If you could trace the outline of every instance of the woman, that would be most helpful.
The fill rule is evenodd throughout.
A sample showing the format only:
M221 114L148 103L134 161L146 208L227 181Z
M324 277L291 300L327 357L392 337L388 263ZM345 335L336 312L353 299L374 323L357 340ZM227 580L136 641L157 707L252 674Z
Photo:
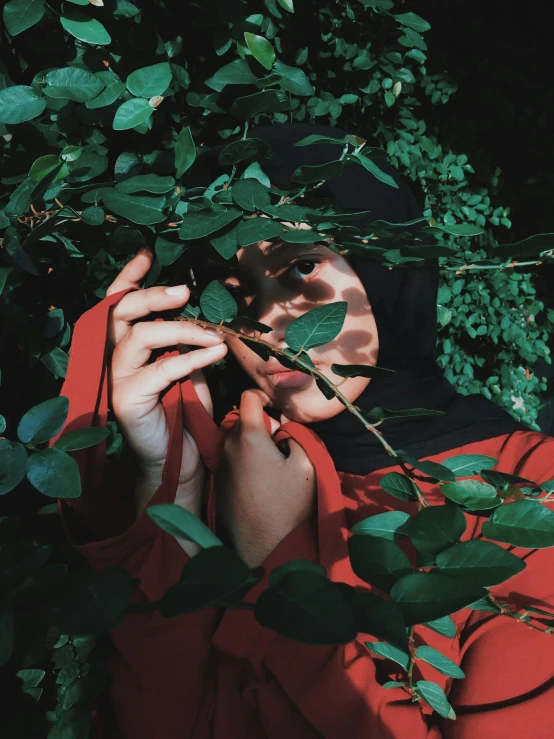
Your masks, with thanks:
M106 422L108 401L133 453L136 481L133 497L123 495L130 470L112 465L103 470L103 445L77 453L85 488L81 499L59 502L67 535L94 569L118 563L141 581L133 597L136 603L157 600L179 577L183 566L198 550L191 542L175 539L158 528L143 509L149 505L173 501L205 519L252 567L263 565L266 576L243 600L251 603L266 586L269 570L299 557L324 564L330 579L358 585L347 556L348 531L359 520L393 508L415 513L415 505L392 499L378 485L383 474L399 469L378 443L336 399L326 400L310 377L287 372L274 358L264 361L241 341L187 322L141 321L152 313L186 306L190 292L186 286L140 288L154 257L146 248L127 264L108 290L106 299L82 316L75 329L68 373L62 392L70 398L69 420L61 433ZM400 689L386 690L381 685L397 673L394 664L370 656L363 644L368 635L341 647L311 646L290 641L259 625L250 611L223 611L214 608L165 620L157 613L130 614L111 634L116 650L111 662L111 699L123 739L229 739L402 738L495 739L511 734L550 739L554 736L554 638L529 629L512 619L464 609L453 615L458 634L452 640L424 628L418 629L418 643L434 646L462 666L467 679L454 682L421 662L415 664L419 676L442 685L459 718L445 721ZM548 436L527 430L482 396L461 397L444 378L435 363L437 264L428 262L419 270L388 270L363 260L339 256L323 245L284 246L263 242L239 251L234 269L220 269L219 277L241 303L241 312L273 327L263 339L284 348L284 330L293 319L319 305L345 299L349 305L343 329L332 342L309 352L319 369L338 383L331 364L377 364L397 371L388 378L349 378L340 387L344 395L363 409L427 407L445 411L443 416L387 421L381 429L393 447L436 462L459 454L478 453L499 459L498 468L541 482L554 477L554 443ZM421 214L404 182L394 173L399 189L381 184L360 167L328 183L326 190L345 210L372 210L372 217L400 223ZM329 147L293 147L293 143L309 134L342 135L335 129L288 123L251 132L271 145L274 164L264 167L274 184L282 187L296 165L328 160ZM520 574L491 590L499 600L552 608L554 600L551 550L512 550L528 564ZM240 408L228 414L220 430L212 419L212 401L200 370L228 354L251 386L240 395ZM482 519L470 515L464 540L479 536ZM438 487L422 483L423 493L432 504L442 503ZM155 362L149 362L153 351L173 347Z

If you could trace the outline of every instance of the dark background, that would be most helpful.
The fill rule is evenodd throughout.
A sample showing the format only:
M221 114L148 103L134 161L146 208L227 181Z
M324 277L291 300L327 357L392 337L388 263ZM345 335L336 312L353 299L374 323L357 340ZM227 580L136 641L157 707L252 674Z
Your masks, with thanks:
M418 13L433 25L425 35L429 49L428 74L448 72L458 85L458 91L445 106L429 106L423 118L438 123L440 141L458 153L466 153L477 174L488 179L498 166L502 171L495 203L511 207L512 229L498 228L496 235L500 242L515 241L536 233L554 232L554 60L552 34L554 23L554 4L540 0L524 4L482 0L410 0L405 9ZM546 407L540 412L539 423L546 433L554 434L554 369L542 361L535 370L551 378ZM535 270L538 296L549 308L554 308L554 264L540 266ZM549 343L554 356L554 336Z

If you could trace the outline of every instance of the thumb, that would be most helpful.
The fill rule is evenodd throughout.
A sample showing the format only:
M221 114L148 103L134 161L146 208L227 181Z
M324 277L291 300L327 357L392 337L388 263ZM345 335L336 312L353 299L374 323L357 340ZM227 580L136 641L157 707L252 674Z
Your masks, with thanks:
M261 390L257 389L252 389L242 392L239 411L240 423L240 429L244 432L261 432L269 435L265 424L264 413L264 407L270 402L270 398Z

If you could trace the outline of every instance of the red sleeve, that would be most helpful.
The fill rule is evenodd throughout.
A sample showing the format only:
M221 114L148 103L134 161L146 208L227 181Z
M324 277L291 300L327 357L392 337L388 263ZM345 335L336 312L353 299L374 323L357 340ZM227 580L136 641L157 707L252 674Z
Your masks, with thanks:
M444 739L463 739L467 737L528 736L537 739L552 739L554 735L554 634L539 633L536 628L546 629L539 621L532 621L532 628L510 617L472 611L460 638L460 664L466 675L465 680L455 681L449 696L458 716L457 722L445 721L443 732ZM530 605L554 614L554 548L529 550L515 547L510 551L526 561L526 568L516 576L490 590L499 602L513 603L520 609ZM517 432L507 437L500 451L498 469L541 483L554 478L554 439L537 432Z
M136 472L131 455L105 463L106 442L71 454L79 465L83 492L79 498L57 500L69 542L83 554L93 569L115 563L123 565L135 576L139 562L144 562L156 539L162 536L174 541L155 524L145 511L136 520L134 494ZM75 325L66 377L60 393L69 398L69 411L64 427L50 442L50 447L61 437L72 431L95 426L106 427L108 415L107 348L107 326L110 309L130 290L124 290L105 299L81 316ZM162 475L162 482L149 504L174 502L181 459L183 423L189 429L208 468L214 469L220 454L223 436L197 396L191 381L187 379L170 387L161 397L169 428L169 448ZM209 494L204 506L208 523L213 529L215 521L213 494ZM162 356L169 356L176 352L167 352Z
M259 625L250 611L226 611L212 639L217 650L248 664L254 678L261 721L269 736L291 739L314 739L323 736L327 739L360 739L372 736L388 739L409 735L411 739L439 739L438 729L431 726L435 720L423 715L418 705L412 703L408 695L383 689L377 679L375 663L362 643L355 641L341 647L308 645L286 639ZM290 533L264 561L265 577L245 598L245 602L255 602L261 591L267 587L270 570L293 559L305 559L323 564L331 580L360 584L349 565L344 507L340 482L332 461L322 442L311 432L299 424L289 423L281 428L281 436L290 435L303 446L315 467L317 483L317 520L307 520Z
M421 677L443 685L457 714L456 722L425 713L401 690L384 690L377 666L359 639L341 647L317 647L290 641L259 625L251 612L226 612L212 640L216 649L246 663L254 677L261 720L269 736L286 736L290 739L309 739L324 736L328 739L361 739L370 736L392 739L409 735L410 739L466 739L470 737L532 736L536 739L551 739L554 735L554 636L537 632L505 616L496 616L464 610L455 621L465 626L457 640L425 634L425 642L442 650L463 667L467 678L456 681L448 680L433 671ZM305 448L316 469L318 490L318 521L301 523L265 560L266 578L244 599L252 603L267 584L267 572L290 559L303 558L323 563L331 579L356 584L349 567L346 547L346 529L340 483L327 452L319 440L297 424L284 427ZM554 611L553 549L514 552L527 559L527 569L507 582L506 601L519 601ZM509 446L503 449L498 467L540 482L554 477L554 441L541 435L531 438L528 434L524 441L511 438ZM492 592L502 599L500 585ZM522 465L516 470L513 464L524 457Z

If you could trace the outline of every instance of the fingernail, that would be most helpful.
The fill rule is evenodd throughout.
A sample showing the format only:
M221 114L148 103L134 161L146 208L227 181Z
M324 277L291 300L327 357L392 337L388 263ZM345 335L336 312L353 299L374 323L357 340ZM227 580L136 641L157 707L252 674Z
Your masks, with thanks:
M173 296L185 296L187 289L188 289L186 285L180 285L178 286L172 286L165 289L166 294Z
M219 344L214 346L208 347L205 349L207 352L214 353L220 352L222 344Z
M205 332L209 334L210 335L220 338L224 335L224 332L220 330L213 328L205 328Z

